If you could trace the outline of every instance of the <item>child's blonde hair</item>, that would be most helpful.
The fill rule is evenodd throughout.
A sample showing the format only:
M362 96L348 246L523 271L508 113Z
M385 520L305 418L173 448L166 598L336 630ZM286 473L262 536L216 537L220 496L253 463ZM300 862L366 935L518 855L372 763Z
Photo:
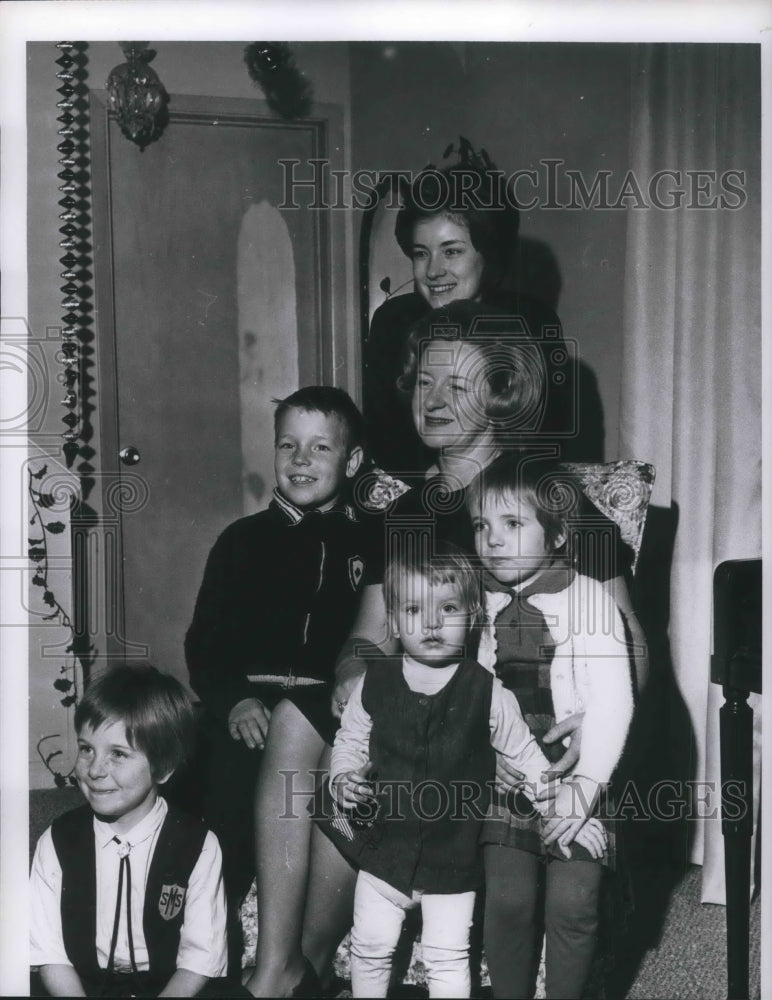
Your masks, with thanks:
M425 536L406 532L393 536L397 543L387 562L383 586L386 609L388 617L396 614L406 577L410 575L419 576L432 585L452 585L457 587L460 598L465 605L470 616L470 631L481 624L483 613L480 575L466 554L448 542L433 542Z

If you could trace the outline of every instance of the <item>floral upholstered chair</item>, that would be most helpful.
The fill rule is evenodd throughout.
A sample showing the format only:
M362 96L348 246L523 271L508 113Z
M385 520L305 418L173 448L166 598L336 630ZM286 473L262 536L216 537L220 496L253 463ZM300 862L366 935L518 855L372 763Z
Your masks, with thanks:
M585 495L601 512L617 524L623 541L629 546L633 554L631 567L633 574L637 566L649 504L655 477L654 466L644 462L625 460L606 463L565 463L564 467L574 476Z

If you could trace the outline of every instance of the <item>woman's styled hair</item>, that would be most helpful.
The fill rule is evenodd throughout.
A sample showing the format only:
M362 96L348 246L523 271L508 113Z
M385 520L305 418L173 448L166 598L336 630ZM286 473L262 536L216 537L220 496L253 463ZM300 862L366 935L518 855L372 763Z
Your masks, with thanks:
M538 431L546 402L546 377L544 360L538 343L531 338L521 319L498 309L467 300L456 300L423 316L412 326L403 351L402 372L397 381L398 389L409 396L413 393L424 353L435 340L456 341L469 344L478 349L480 358L479 374L484 378L488 392L484 401L484 411L498 435L508 432L520 433Z
M582 494L574 477L554 461L515 453L506 453L501 455L480 472L467 488L466 495L467 506L473 516L479 511L483 498L489 496L502 503L524 500L535 512L537 520L544 530L546 546L555 553L568 547L571 525L576 517Z
M361 447L364 443L364 421L361 413L351 397L342 389L335 387L314 385L301 388L284 399L273 399L276 406L274 414L274 431L276 436L282 417L291 409L297 409L309 412L319 412L327 416L336 416L346 429L347 446L349 453L356 447Z
M470 162L468 156L466 162L438 169L431 165L419 173L403 193L403 206L396 217L395 236L398 244L405 255L412 259L415 227L419 222L441 216L445 216L468 229L472 245L483 256L485 264L482 281L483 293L498 286L513 265L519 228L519 211L508 198L504 174L487 159L487 166Z
M154 781L162 781L192 756L195 734L195 722L192 704L182 685L172 676L162 673L148 663L115 665L92 677L75 711L75 728L78 733L88 724L94 730L106 723L123 721L129 744L147 756Z
M393 548L386 565L383 587L385 605L388 617L396 614L407 578L418 575L432 585L452 585L457 586L460 598L466 606L470 616L470 630L482 623L483 613L480 576L467 555L449 542L434 541L422 533L406 531L397 533L393 536Z

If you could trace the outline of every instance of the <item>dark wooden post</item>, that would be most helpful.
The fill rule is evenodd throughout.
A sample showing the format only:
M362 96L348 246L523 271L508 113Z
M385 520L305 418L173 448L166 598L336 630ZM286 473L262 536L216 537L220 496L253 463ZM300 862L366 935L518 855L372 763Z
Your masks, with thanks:
M722 684L725 702L720 711L720 746L722 797L722 833L724 838L726 897L728 1000L749 1000L749 938L751 843L753 828L753 712L748 703L749 692L761 692L761 560L731 560L718 565L714 575L714 651L712 660L711 681Z

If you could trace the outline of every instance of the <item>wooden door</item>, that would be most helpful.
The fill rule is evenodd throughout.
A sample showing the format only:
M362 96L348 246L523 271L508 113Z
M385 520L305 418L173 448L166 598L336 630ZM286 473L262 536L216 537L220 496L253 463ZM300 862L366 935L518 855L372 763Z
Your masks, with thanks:
M285 207L283 160L297 160L297 175L310 176L309 160L326 158L331 148L342 148L335 116L291 123L276 120L259 101L171 97L169 126L157 142L141 151L121 134L100 93L92 94L92 170L94 203L96 336L104 554L106 599L102 621L91 620L91 632L105 633L102 651L111 657L142 656L185 680L183 641L209 548L226 523L267 504L273 487L271 401L302 385L331 380L332 307L341 291L332 279L331 252L344 253L336 222L327 211Z

